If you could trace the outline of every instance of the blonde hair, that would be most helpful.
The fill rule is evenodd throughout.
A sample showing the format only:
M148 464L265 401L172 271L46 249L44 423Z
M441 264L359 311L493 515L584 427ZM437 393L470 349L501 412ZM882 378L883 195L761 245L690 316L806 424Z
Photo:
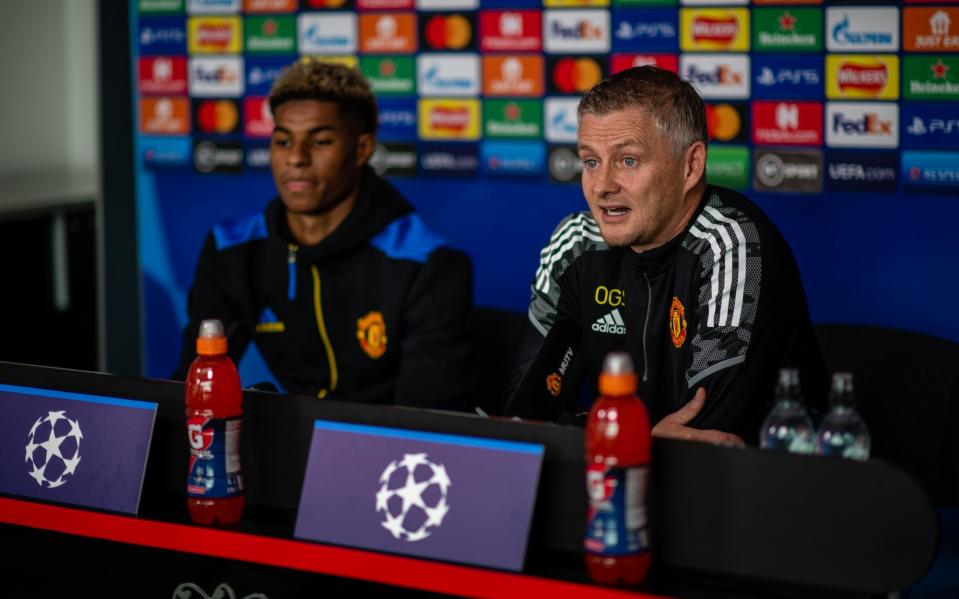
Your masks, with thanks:
M601 115L638 106L651 118L672 143L673 154L678 155L695 141L708 142L705 108L701 98L691 84L670 71L649 65L622 71L600 82L584 94L577 108L578 120L586 114Z
M275 116L278 107L286 102L298 100L312 100L334 102L337 106L340 117L354 125L358 133L369 133L377 131L377 105L369 84L358 70L341 64L320 61L305 56L303 59L286 68L273 84L269 98L270 108Z

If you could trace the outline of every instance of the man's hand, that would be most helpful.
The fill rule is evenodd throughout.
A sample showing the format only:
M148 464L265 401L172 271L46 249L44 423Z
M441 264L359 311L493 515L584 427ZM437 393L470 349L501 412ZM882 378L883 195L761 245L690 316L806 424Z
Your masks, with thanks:
M652 428L652 436L662 438L669 438L683 440L705 442L721 445L729 445L744 446L743 440L737 435L717 430L701 430L686 426L700 411L705 403L706 395L705 389L700 387L696 392L692 400L675 412L665 417Z

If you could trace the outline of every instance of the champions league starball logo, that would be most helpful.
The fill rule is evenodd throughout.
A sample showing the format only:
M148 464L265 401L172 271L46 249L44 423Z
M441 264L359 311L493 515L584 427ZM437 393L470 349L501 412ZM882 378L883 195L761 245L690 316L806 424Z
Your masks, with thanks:
M49 411L46 417L38 418L29 431L27 440L25 461L29 466L29 474L41 487L54 488L64 485L69 477L74 474L80 461L80 442L83 437L78 420L73 420L65 416L65 411Z
M402 460L392 460L379 477L380 487L376 497L376 511L385 517L381 524L396 538L412 542L427 538L433 530L441 525L449 510L447 495L451 482L443 465L430 462L425 453L405 454Z

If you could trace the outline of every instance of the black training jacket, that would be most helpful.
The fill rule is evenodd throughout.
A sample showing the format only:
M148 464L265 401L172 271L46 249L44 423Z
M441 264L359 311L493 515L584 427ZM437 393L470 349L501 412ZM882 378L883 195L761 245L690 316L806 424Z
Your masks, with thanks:
M321 243L309 247L293 244L280 199L271 200L264 212L217 224L208 235L200 255L188 303L189 323L184 332L182 353L174 378L183 379L195 354L195 339L201 319L221 318L228 333L230 355L236 362L261 359L269 369L262 378L278 384L281 390L321 397L368 397L404 405L456 409L466 407L475 382L469 321L472 311L472 268L466 254L444 247L444 241L428 228L393 186L366 168L355 207L340 226Z
M758 208L741 194L709 185L684 232L660 248L637 254L628 248L611 248L603 241L597 223L587 211L564 218L541 253L541 261L533 283L527 331L514 381L525 375L510 401L509 411L518 416L556 419L564 411L584 411L597 393L596 385L606 353L623 349L632 355L640 382L640 394L648 406L653 423L684 405L700 386L707 390L706 404L691 426L733 432L754 443L772 402L778 368L785 366L798 366L808 403L816 410L824 408L826 380L825 368L810 320L799 271L791 251L778 230Z

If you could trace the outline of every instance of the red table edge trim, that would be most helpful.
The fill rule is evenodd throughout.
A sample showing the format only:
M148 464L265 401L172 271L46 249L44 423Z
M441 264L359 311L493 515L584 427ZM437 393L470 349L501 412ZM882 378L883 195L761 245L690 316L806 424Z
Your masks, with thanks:
M655 595L632 593L595 586L385 554L374 552L203 527L154 521L0 497L0 522L98 539L249 562L448 594L482 597L522 596L577 597L628 597L654 599Z

